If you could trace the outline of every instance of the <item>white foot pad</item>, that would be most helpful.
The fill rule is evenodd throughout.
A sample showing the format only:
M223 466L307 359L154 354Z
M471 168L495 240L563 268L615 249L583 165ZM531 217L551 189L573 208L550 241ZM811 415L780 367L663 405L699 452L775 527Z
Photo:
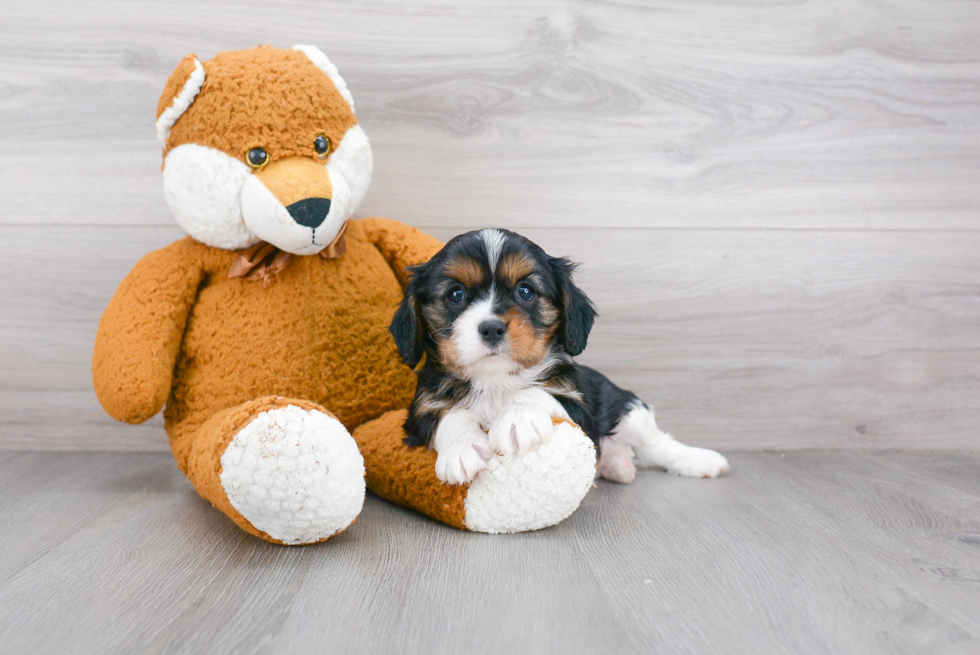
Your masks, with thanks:
M507 456L495 455L488 461L487 466L470 485L465 500L465 521L469 530L491 533L509 533L540 529L561 522L575 511L592 485L596 472L596 457L594 445L581 429L568 423L555 424L551 437L534 450Z
M601 453L597 467L599 475L608 480L619 483L628 484L634 480L636 473L636 468L633 462L633 453L628 447L620 445L607 436L601 439Z
M365 496L364 463L355 441L340 422L321 412L289 406L260 413L237 434L221 457L221 482L232 506L256 528L287 544L302 544L320 541L348 527L361 512Z
M728 471L729 465L726 458L716 451L695 447L689 447L685 446L685 450L680 454L672 459L666 467L669 472L682 476L715 478L722 473Z

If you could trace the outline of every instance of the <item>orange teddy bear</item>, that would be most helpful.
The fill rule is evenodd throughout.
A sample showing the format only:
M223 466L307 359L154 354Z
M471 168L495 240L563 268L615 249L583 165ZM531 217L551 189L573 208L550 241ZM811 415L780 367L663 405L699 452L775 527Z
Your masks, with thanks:
M188 237L142 258L120 285L100 321L93 359L93 385L104 408L115 419L132 423L144 422L163 408L174 458L201 495L248 532L275 543L300 544L319 542L347 528L360 515L366 485L380 495L461 528L500 532L541 528L572 513L592 483L596 458L590 441L574 425L556 425L556 438L537 451L507 460L496 456L483 476L469 486L443 486L434 475L435 453L402 445L402 424L415 387L414 373L402 364L387 328L400 298L409 266L427 261L443 244L413 228L380 218L349 220L368 190L373 157L344 80L322 52L308 45L285 50L266 47L220 54L204 64L191 54L183 59L168 81L157 108L157 132L164 145L163 177L166 200Z

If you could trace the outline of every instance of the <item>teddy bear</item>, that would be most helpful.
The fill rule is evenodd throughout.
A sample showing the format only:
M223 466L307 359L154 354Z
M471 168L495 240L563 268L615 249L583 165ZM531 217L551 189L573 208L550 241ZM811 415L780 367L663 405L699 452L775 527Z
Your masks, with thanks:
M495 455L482 475L470 485L445 485L434 475L435 452L402 444L405 413L414 393L415 373L402 363L388 329L412 265L427 261L443 244L416 229L382 218L351 219L367 192L373 163L369 142L355 115L353 98L334 64L317 47L300 45L287 50L267 47L220 53L207 62L186 55L168 79L157 107L156 132L163 145L163 183L166 202L187 237L143 257L124 279L107 306L99 324L92 362L94 388L105 411L117 420L139 424L164 409L165 427L176 463L202 497L250 534L281 545L321 542L351 526L362 510L366 486L377 494L459 528L489 532L510 532L541 528L566 518L578 505L595 477L595 448L576 425L556 421L554 437L537 450L510 459Z

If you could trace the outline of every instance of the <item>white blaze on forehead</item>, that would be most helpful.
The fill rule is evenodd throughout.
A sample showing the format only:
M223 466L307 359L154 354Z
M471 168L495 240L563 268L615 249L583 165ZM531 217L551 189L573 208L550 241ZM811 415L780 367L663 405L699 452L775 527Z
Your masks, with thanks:
M491 271L495 271L497 266L502 246L506 238L505 234L499 230L495 229L484 229L479 232L479 236L483 241L487 250L489 261Z
M159 140L165 144L169 137L170 131L180 117L190 106L203 86L205 79L205 72L199 60L194 58L195 68L179 93L174 98L171 104L160 116L156 122L156 130Z
M339 73L337 68L320 49L315 46L305 45L295 45L292 49L303 53L314 65L328 76L340 94L348 104L354 113L354 104L352 96L344 80Z

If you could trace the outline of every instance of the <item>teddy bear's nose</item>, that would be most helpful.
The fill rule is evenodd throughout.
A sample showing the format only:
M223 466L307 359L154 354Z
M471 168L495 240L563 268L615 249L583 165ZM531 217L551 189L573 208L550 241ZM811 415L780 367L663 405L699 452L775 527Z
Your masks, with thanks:
M331 203L330 199L324 198L307 198L289 205L286 209L294 220L299 224L311 228L315 228L321 225L329 212Z

